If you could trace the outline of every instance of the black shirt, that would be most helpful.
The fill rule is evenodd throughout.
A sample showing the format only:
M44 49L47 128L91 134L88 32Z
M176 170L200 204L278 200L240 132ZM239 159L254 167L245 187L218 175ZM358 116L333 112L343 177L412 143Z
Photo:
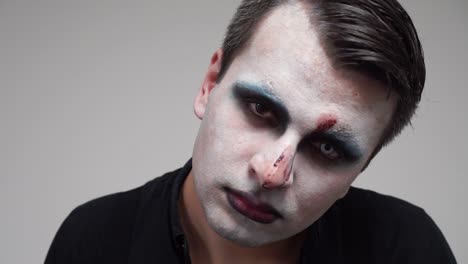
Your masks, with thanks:
M63 263L72 264L111 263L115 264L126 263L190 263L186 242L177 212L177 203L182 185L191 168L191 160L182 168L165 174L136 189L99 198L84 204L73 210L60 227L53 241L45 260L45 264ZM443 235L430 217L420 208L399 199L352 187L347 195L335 203L322 217L306 230L307 234L302 250L300 263L328 264L343 263L357 263L361 264L372 263L409 263L440 264L457 263Z

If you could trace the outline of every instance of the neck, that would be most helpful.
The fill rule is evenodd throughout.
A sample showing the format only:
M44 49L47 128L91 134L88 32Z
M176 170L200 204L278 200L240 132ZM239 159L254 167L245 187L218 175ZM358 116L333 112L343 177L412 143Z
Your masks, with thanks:
M212 230L207 221L195 189L192 172L190 172L185 181L182 190L182 196L178 203L182 227L189 245L189 250L192 263L297 263L300 256L300 251L304 238L304 234L300 234L284 240L275 242L257 247L246 247L236 244L229 240L225 239Z

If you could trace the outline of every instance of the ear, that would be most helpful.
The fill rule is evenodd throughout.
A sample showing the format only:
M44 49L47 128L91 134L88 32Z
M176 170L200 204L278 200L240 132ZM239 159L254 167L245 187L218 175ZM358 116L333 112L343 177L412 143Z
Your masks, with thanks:
M203 119L208 102L209 96L217 84L218 75L221 67L221 63L223 54L222 48L218 48L212 56L210 63L201 87L195 99L194 104L194 113L199 119Z

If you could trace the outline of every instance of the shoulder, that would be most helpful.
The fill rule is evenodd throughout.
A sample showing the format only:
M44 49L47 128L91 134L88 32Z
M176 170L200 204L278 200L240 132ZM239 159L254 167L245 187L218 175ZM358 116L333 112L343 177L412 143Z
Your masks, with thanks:
M384 256L392 263L397 263L411 260L410 263L455 263L452 253L441 231L429 215L421 208L401 199L371 191L352 187L347 195L337 203L344 234L349 243L367 250L371 249L379 255Z
M73 210L64 222L64 225L79 231L81 235L88 234L93 237L100 236L108 238L113 236L122 235L120 236L128 235L131 231L139 210L146 203L147 197L164 193L170 183L170 173L160 176L137 188L128 191L116 193L97 198L87 202L79 206Z
M414 235L417 233L425 234L426 229L432 229L436 228L435 224L425 211L421 208L406 201L392 196L380 194L376 192L352 187L347 195L337 203L340 213L342 222L344 227L352 226L364 228L368 231L371 236L378 234L376 238L389 238L384 236L398 236L398 240L407 236L405 235L411 233Z
M373 220L391 221L395 221L404 223L408 221L415 221L416 219L425 218L427 215L422 208L401 199L392 196L381 194L370 190L360 189L352 186L347 195L341 200L339 202L340 209L347 213L347 215L354 217L369 218L373 218Z
M165 190L170 183L170 178L174 172L171 172L156 178L142 186L128 191L111 194L87 202L75 208L66 218L60 227L55 236L46 258L46 263L97 263L98 260L112 261L119 264L121 260L126 259L131 243L133 231L138 214L147 197L155 193L163 193L158 190Z

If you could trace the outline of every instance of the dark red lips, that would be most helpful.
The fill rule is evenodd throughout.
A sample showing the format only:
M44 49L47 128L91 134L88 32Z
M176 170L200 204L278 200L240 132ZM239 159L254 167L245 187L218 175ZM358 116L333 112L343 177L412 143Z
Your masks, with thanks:
M224 188L227 194L227 198L231 206L237 211L243 215L254 221L264 224L269 224L282 217L273 207L260 201L254 196L250 194L238 191L233 190L228 188Z

